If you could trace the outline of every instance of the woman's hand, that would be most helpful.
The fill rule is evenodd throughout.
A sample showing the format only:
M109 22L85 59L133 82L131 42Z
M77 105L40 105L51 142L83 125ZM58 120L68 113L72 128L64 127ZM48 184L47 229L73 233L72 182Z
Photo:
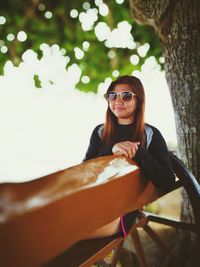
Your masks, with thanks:
M135 157L135 155L138 149L138 147L140 144L140 142L136 142L124 141L125 142L120 142L115 144L112 149L113 154L118 155L123 155L127 157L131 158Z

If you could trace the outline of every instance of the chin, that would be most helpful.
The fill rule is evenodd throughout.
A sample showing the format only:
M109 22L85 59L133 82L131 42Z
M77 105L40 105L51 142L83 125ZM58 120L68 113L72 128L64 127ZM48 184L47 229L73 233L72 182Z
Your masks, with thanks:
M128 116L123 115L125 116L118 114L114 115L119 119L132 119L132 117Z

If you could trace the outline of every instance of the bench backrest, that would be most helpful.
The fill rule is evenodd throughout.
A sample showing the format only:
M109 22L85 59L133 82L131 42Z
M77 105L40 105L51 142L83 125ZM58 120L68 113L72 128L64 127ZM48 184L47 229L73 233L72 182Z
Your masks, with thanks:
M44 177L36 180L23 183L12 184L10 183L0 185L0 257L1 265L5 267L20 266L39 266L51 259L65 250L94 230L112 221L126 212L140 208L158 198L161 194L142 174L136 163L123 157L106 156L85 162L67 169Z

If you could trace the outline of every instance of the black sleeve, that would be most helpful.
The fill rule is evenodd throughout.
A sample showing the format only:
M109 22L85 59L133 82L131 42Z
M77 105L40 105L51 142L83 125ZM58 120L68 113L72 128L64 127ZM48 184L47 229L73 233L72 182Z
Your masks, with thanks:
M102 144L101 139L99 135L99 131L101 128L102 124L100 125L98 125L93 131L91 136L89 145L85 156L83 160L84 161L94 158L107 155L111 155L112 153L112 147L103 147Z
M160 132L155 128L153 128L153 137L148 149L149 150L139 147L135 157L136 162L138 163L141 168L147 175L151 180L154 185L158 188L165 191L171 190L173 186L175 181L175 176L170 162L169 153L167 148L166 143Z
M84 161L97 157L100 149L101 141L100 137L99 136L98 132L100 125L98 125L93 131L91 136L90 138L90 142L85 156L83 160Z

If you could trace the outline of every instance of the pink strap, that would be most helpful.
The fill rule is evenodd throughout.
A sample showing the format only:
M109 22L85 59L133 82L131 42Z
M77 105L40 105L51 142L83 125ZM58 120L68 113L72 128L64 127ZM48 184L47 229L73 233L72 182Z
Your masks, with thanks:
M128 236L127 235L124 225L123 219L124 217L123 215L121 218L120 216L120 221L121 227L124 237Z

